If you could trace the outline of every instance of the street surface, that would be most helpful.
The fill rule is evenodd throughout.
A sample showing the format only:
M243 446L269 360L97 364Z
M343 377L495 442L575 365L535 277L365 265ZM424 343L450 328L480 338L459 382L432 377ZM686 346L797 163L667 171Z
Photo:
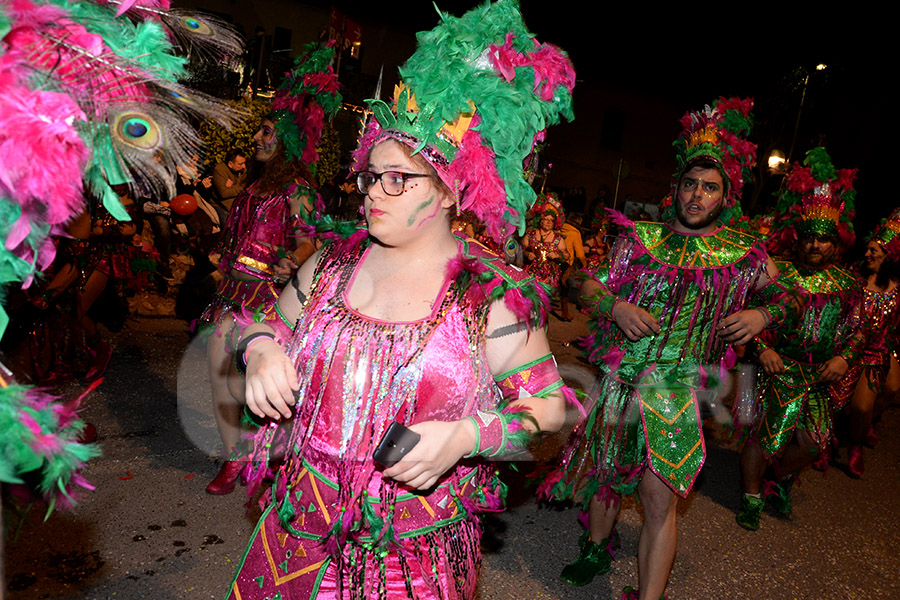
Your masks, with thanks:
M244 488L224 498L205 494L204 488L218 470L214 458L217 436L209 402L203 348L189 345L186 324L171 318L132 317L122 332L109 336L116 350L104 383L87 401L82 418L97 425L104 456L92 461L84 474L97 488L83 494L74 512L54 512L46 523L41 507L30 511L15 540L6 542L7 597L11 600L54 599L122 600L223 599L259 511L246 514ZM900 536L897 529L900 518L900 410L890 409L879 427L878 449L866 451L866 473L860 481L848 478L844 448L829 473L807 472L794 489L794 515L784 520L767 509L759 532L743 531L733 520L739 501L737 449L714 418L707 421L708 460L693 494L679 506L679 548L667 595L674 600L785 600L900 599ZM480 600L523 599L616 599L625 585L635 585L640 510L634 501L626 501L618 524L623 544L611 571L584 588L571 588L557 579L560 569L577 554L577 539L581 532L575 508L539 507L517 473L504 469L510 476L510 510L486 520L485 553L480 580ZM551 318L550 337L559 362L572 382L590 380L590 372L566 343L584 331L584 317L577 313L572 324ZM547 440L539 453L551 456L559 439ZM7 516L8 537L15 535L15 518ZM534 464L524 463L518 472L528 473ZM65 390L77 394L78 385Z

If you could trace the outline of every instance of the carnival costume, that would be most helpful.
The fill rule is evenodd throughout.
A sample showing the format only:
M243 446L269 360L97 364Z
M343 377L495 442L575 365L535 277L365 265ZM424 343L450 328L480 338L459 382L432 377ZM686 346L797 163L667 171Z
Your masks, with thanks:
M838 408L852 395L854 389L848 389L850 385L854 386L861 373L865 371L871 386L879 388L883 385L890 366L890 360L892 353L896 358L898 347L898 329L900 329L900 284L892 290L881 292L863 287L863 306L865 326L869 334L868 344L859 360L851 366L841 383L839 398L844 401L839 403ZM900 262L900 207L880 223L867 241L877 243L885 252L887 261Z
M315 192L308 182L299 179L277 194L258 195L254 192L258 182L249 186L237 196L228 214L219 248L221 255L219 266L224 278L201 320L207 323L221 323L225 315L233 311L271 311L281 286L275 279L273 266L296 250L298 238L309 235L312 215L301 207L302 214L291 214L291 198L304 195L315 205ZM337 77L331 65L335 52L330 44L319 47L315 44L308 44L275 94L273 105L278 140L283 144L286 159L307 166L314 173L318 154L316 147L321 137L324 120L335 115L342 101ZM234 277L235 272L254 279Z
M814 271L801 268L791 262L778 261L781 284L800 293L804 307L792 331L764 332L757 341L758 352L770 347L782 357L786 368L783 374L772 376L761 373L759 385L760 406L763 416L758 431L759 441L764 457L775 456L792 437L796 426L808 432L822 451L831 438L831 415L837 401L832 385L816 383L818 366L837 355L843 356L849 365L855 364L867 342L861 319L861 290L856 277L837 265ZM808 152L803 165L794 164L789 172L776 209L780 226L773 233L769 243L770 250L777 255L804 237L825 236L835 239L837 247L843 250L852 245L855 238L852 227L855 169L836 170L824 148L817 148Z
M277 184L265 194L258 193L273 163L268 161L262 178L246 187L231 204L219 246L221 254L219 269L223 277L212 301L201 317L204 333L218 336L209 341L211 352L233 355L236 343L243 329L240 318L241 313L266 315L272 311L281 287L287 279L276 276L276 268L282 259L295 260L295 254L304 238L311 244L314 231L311 226L313 211L322 209L314 190L299 174L308 171L315 175L318 154L316 147L321 137L325 119L333 118L342 103L337 75L332 65L335 53L332 42L324 45L308 44L287 73L273 100L273 114L267 119L275 125L275 143L280 145L282 168L292 170L294 176L279 188ZM226 445L226 459L205 491L218 495L232 493L245 466L236 459L244 452L236 446L238 439L228 440L220 422L220 432ZM230 401L231 391L219 389L213 380L213 403L220 412L222 404ZM239 411L237 404L223 410L235 412L217 418L237 420Z
M531 229L526 234L528 241L528 252L534 253L536 258L527 264L527 271L538 280L555 290L559 288L562 271L562 257L555 259L547 258L547 254L554 253L561 254L559 244L563 237L557 228L551 231L552 238L547 242L544 238L540 229Z
M893 290L884 292L862 288L862 318L868 337L868 341L856 361L850 364L850 368L840 382L834 386L835 400L834 407L838 410L842 409L852 397L859 379L864 373L872 389L880 389L884 383L890 367L890 357L894 347L893 340L900 322L900 286L896 286Z
M719 321L750 306L750 299L765 269L766 251L753 237L724 226L707 235L682 234L661 223L631 222L618 212L610 211L621 233L605 264L590 276L602 286L589 325L587 357L602 373L589 397L594 404L585 423L573 432L556 471L546 478L539 491L556 498L574 498L586 503L594 496L607 497L610 492L632 494L645 468L651 469L677 494L686 497L706 457L697 393L712 389L736 359L729 345L712 332ZM729 180L726 210L734 214L742 185L741 169L753 166L755 146L736 137L749 131L751 101L721 99L711 108L684 116L678 170L672 186L676 186L685 166L699 157L709 157L723 167L723 179ZM662 332L631 343L612 319L612 309L618 301L628 301L658 317ZM670 198L663 218L675 217ZM783 316L773 305L774 319L779 322Z
M505 487L482 459L506 456L522 448L529 436L521 424L528 414L507 405L521 397L550 395L564 388L551 354L492 377L486 354L488 313L495 302L502 301L526 328L545 324L547 296L541 285L473 240L456 239L459 253L448 265L443 286L428 317L412 322L386 322L355 312L347 302L347 292L372 243L365 229L346 240L333 242L321 256L286 350L302 381L295 413L283 439L273 424L258 433L253 454L260 454L248 486L261 481L269 448L290 449L273 488L274 494L244 558L228 597L237 599L288 598L473 598L480 555L478 513L503 508ZM395 90L394 106L372 100L373 116L354 156L357 169L365 169L374 146L391 139L421 153L456 197L460 210L472 210L496 240L523 226L523 216L536 196L522 177L522 163L543 128L570 114L574 72L566 55L553 46L539 44L526 29L515 1L499 0L457 18L443 13L437 29L419 35L420 48L400 70L404 83ZM391 421L410 424L427 420L451 421L470 418L480 434L473 453L446 472L431 491L412 491L382 475L373 462L372 454Z
M592 218L590 229L590 237L583 242L586 258L586 270L593 271L600 267L610 247L605 238L610 227L609 218L604 209L601 211L596 212Z
M892 355L896 356L898 328L900 324L900 288L897 281L888 277L884 289L879 286L879 273L871 273L869 277L860 278L862 293L863 326L867 333L867 343L858 360L851 364L843 378L834 386L835 408L849 414L849 430L848 469L851 476L860 477L864 472L863 441L873 447L878 442L873 423L874 405L882 393L892 366ZM900 256L900 209L896 209L894 213L880 223L868 240L866 244L876 244L886 253L879 270L889 269L888 264L896 264ZM868 387L867 391L859 390L860 378ZM870 277L874 277L875 289L870 289L869 283ZM866 428L864 441L861 428Z
M724 226L709 235L684 235L661 223L631 222L618 214L614 217L622 232L608 256L608 265L591 275L607 289L590 316L587 358L603 372L589 398L596 401L585 424L572 434L557 471L546 480L541 490L557 497L573 497L585 503L598 494L632 494L645 467L651 469L678 494L686 497L706 457L698 392L713 391L736 359L729 345L712 332L719 321L750 306L751 297L766 267L766 250L752 237ZM636 304L659 318L663 332L631 343L612 319L612 307L620 300Z
M178 165L196 151L200 141L190 122L209 116L227 126L234 111L225 104L192 91L177 82L187 77L186 58L175 53L175 45L194 52L206 41L218 58L241 54L238 38L214 19L170 12L168 0L141 0L125 3L18 0L0 4L0 165L0 281L29 287L35 274L52 263L56 249L49 236L64 235L66 223L85 210L85 187L98 196L114 219L129 220L111 186L126 183L133 189L169 191ZM76 472L97 450L76 441L83 424L76 417L77 403L63 403L43 393L17 386L6 372L0 376L0 424L4 432L0 454L0 481L20 481L21 473L41 471L38 492L51 502L69 502L72 484L87 485ZM0 309L0 336L6 325L6 313Z
M224 277L212 302L201 318L202 322L219 324L226 314L245 309L251 311L261 310L265 313L271 311L283 283L276 282L273 267L281 258L296 249L296 239L307 220L291 211L291 199L296 191L264 196L255 195L252 185L237 196L229 213L219 248L221 253L219 268ZM246 279L235 277L234 272L254 278ZM312 189L304 186L312 194Z
M805 306L797 327L789 331L767 332L757 340L758 353L767 348L775 350L784 361L785 372L777 375L760 374L759 390L762 419L758 434L764 457L769 458L779 453L793 435L796 427L806 430L822 451L831 439L832 415L838 401L832 385L816 382L820 365L838 354L851 366L856 362L865 345L866 339L861 329L861 310L859 283L852 274L836 265L817 271L802 270L790 262L776 261L782 285L789 286L803 296Z
M502 510L505 487L498 481L493 467L479 460L462 462L442 477L441 483L432 493L406 492L400 484L383 477L370 458L390 422L451 421L470 415L495 415L504 440L492 455L504 455L524 446L525 433L516 421L506 421L495 411L521 395L547 395L563 386L551 358L495 383L488 369L484 346L488 311L496 294L529 308L529 320L543 310L540 289L532 278L506 264L474 241L459 240L460 257L449 269L446 281L430 317L411 323L383 322L355 312L347 303L346 291L369 247L369 238L333 245L320 259L312 287L287 350L301 381L297 411L287 447L295 449L277 476L275 498L260 523L234 582L232 598L269 598L290 580L291 598L316 598L322 585L341 588L351 597L429 598L433 597L472 598L478 564L480 531L475 516L484 510ZM274 429L257 440L257 450L273 443ZM335 568L346 580L336 583Z
M705 460L706 450L700 413L701 402L713 400L718 385L737 359L730 345L714 332L724 318L759 304L770 327L779 324L786 316L776 300L781 291L770 284L757 294L766 279L766 249L753 237L723 225L706 234L680 233L667 224L676 219L674 200L682 175L698 164L713 163L721 174L724 185L720 221L728 223L740 215L738 203L744 180L755 162L755 145L742 139L750 131L752 100L722 99L702 111L689 113L682 119L683 132L676 142L678 170L673 174L672 195L664 201L663 223L632 222L616 211L609 211L621 233L602 266L589 275L600 287L594 298L586 346L588 361L600 367L600 374L589 396L589 417L574 429L556 467L541 484L538 494L559 499L573 498L589 509L592 500L606 500L608 506L618 503L618 496L634 493L648 468L678 496L687 497ZM581 538L581 556L564 568L560 578L573 585L587 585L596 574L608 572L617 540L615 529L604 540L591 540L589 530ZM622 300L642 308L658 319L660 333L631 342L613 319L613 307Z
M767 497L777 512L788 516L792 510L790 491L797 473L783 471L779 457L799 429L805 431L820 452L825 450L832 436L832 414L836 397L834 384L819 381L822 365L839 355L850 365L854 365L867 341L862 328L860 286L851 274L834 264L819 270L805 268L791 261L776 261L779 271L779 283L797 295L800 311L792 325L776 332L765 331L755 339L755 354L759 357L770 347L782 360L784 371L777 374L759 373L755 406L748 411L750 423L744 423L739 415L740 403L735 403L735 425L750 429L750 437L742 451L742 473L745 488L736 520L745 529L758 530L761 517ZM793 164L787 176L776 207L776 227L768 242L770 252L779 255L803 239L828 238L840 250L846 249L855 239L852 227L855 170L834 168L824 147L808 151L803 165ZM758 494L747 491L764 475L765 463L755 475L752 466L744 466L744 456L750 465L755 451L752 445L758 444L762 459L773 464L775 479L762 482Z

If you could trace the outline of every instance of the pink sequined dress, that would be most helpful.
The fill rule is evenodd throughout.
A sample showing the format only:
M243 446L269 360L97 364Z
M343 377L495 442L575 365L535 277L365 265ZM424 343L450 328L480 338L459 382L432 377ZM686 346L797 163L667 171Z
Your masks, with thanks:
M269 307L273 306L281 286L274 283L272 266L279 261L279 250L290 252L296 247L295 232L299 223L298 216L291 213L291 194L287 191L279 194L260 196L254 194L252 185L237 196L230 210L219 247L221 254L219 269L224 276L214 299L201 318L206 323L216 323L229 311L243 307L251 311L261 306ZM235 272L254 279L234 277Z
M472 599L480 557L478 512L503 509L501 486L492 467L480 459L463 460L445 474L430 493L411 492L383 476L370 457L391 422L451 421L499 406L502 397L489 369L485 352L489 295L474 296L461 287L470 277L448 277L429 317L415 322L385 322L358 313L349 305L346 294L370 246L365 242L327 250L322 257L287 351L296 366L301 384L298 407L288 431L278 433L273 424L257 436L256 449L284 446L282 434L290 451L273 487L275 496L261 520L232 585L230 598L244 600L329 598ZM536 287L533 280L480 248L474 257L467 241L459 240L462 262L495 269L510 287Z
M861 375L865 373L870 385L877 389L883 385L890 367L890 358L892 350L891 337L900 325L900 286L896 286L892 291L882 292L863 288L863 309L866 328L868 332L867 343L859 359L853 362L845 375L833 388L835 395L835 406L838 410L848 404L854 393Z

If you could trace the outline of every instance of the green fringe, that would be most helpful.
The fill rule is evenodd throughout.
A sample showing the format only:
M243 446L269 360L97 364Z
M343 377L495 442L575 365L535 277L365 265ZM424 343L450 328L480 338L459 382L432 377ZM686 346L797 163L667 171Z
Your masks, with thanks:
M294 518L296 514L293 504L290 499L290 489L288 489L285 497L279 505L277 511L281 523L290 523Z
M369 501L368 496L364 496L361 502L361 511L363 520L369 527L373 539L378 539L384 527L384 521L377 513L374 508L373 504Z

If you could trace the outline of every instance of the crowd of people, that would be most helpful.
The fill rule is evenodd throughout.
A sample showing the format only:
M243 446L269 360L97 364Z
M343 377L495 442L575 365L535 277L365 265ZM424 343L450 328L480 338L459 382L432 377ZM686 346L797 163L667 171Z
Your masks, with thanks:
M610 570L618 544L616 523L623 496L638 494L644 517L638 549L638 587L623 589L622 600L663 599L676 552L678 501L690 493L707 457L702 418L709 403L731 402L735 429L744 438L740 459L742 494L736 525L757 531L766 505L790 515L792 483L808 467L825 468L841 443L847 448L850 475L863 476L865 447L875 447L877 420L899 392L900 208L868 235L865 261L856 271L839 263L853 241L854 169L836 169L824 148L813 149L784 178L771 231L762 236L741 219L740 195L755 163L756 146L749 141L752 100L725 97L683 118L670 194L661 206L660 222L630 219L612 210L568 215L554 193L535 194L521 166L546 126L571 117L574 68L563 50L533 39L512 0L497 0L419 35L419 47L406 63L390 104L375 99L341 191L327 196L314 175L322 127L342 104L330 45L309 45L290 71L255 133L253 157L234 149L203 171L197 155L178 168L172 198L134 198L125 186L114 188L130 220L117 219L96 199L70 224L45 281L20 301L19 338L10 336L32 381L46 385L77 377L89 382L101 378L114 350L101 338L91 309L102 299L172 282L171 257L182 246L206 272L218 256L218 288L198 318L207 349L213 413L223 442L222 464L207 493L228 494L243 482L264 509L229 589L229 598L473 598L480 559L480 514L503 509L505 488L490 460L520 456L531 441L563 427L567 405L579 420L557 459L540 471L540 497L579 502L588 516L577 557L561 571L563 581L581 587ZM546 336L552 319L571 322L575 304L589 316L583 348L597 378L577 399L559 373ZM748 393L729 399L725 381L741 376ZM152 229L153 245L144 242L143 227Z

